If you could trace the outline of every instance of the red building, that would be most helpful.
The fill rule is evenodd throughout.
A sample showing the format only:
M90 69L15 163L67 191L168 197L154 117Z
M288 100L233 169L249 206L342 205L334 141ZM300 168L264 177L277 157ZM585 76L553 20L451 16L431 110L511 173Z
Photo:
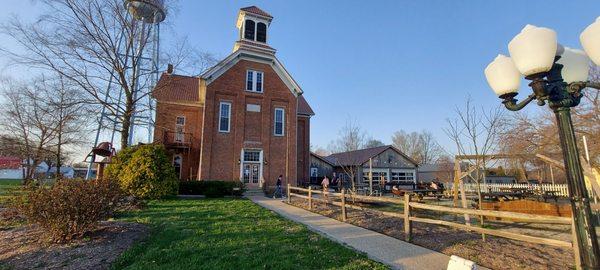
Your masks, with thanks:
M284 175L284 183L298 184L309 181L310 117L315 114L302 96L303 91L275 55L276 51L267 44L268 29L273 17L254 6L240 9L237 20L239 40L235 42L233 53L198 77L175 75L171 69L162 75L152 95L157 101L154 140L163 143L173 154L173 162L181 179L242 181L250 188L257 188L265 184L272 187L279 175Z

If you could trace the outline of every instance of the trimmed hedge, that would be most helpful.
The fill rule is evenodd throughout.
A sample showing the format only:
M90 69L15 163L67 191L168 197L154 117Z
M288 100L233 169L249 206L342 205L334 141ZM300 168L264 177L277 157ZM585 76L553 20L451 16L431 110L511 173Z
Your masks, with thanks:
M241 196L245 190L244 184L238 181L182 181L179 185L179 195L204 195L207 197L214 198L223 197L228 195L235 196Z

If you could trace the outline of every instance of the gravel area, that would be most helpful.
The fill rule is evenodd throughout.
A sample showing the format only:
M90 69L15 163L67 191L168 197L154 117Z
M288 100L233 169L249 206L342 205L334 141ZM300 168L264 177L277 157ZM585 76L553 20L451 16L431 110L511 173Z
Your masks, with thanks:
M483 241L480 234L464 231L442 226L413 222L413 243L448 255L456 255L474 261L480 265L492 269L574 269L572 249L535 244L489 236ZM348 222L355 225L385 234L398 239L405 240L403 221L399 218L381 215L377 211L367 210L363 211L348 209ZM544 236L562 240L570 240L570 233L569 226L559 225L536 225L517 223L510 224L495 222L489 222L490 227L537 236ZM315 203L313 207L314 212L333 218L340 219L341 212L339 207L325 205L321 203ZM294 199L291 204L307 209L308 205L306 200ZM449 216L444 216L444 219L454 218Z
M66 244L49 244L45 242L42 230L36 226L22 226L0 231L0 269L109 269L112 262L123 252L137 241L144 238L148 232L147 227L141 224L121 222L102 222L97 230L81 240L76 240Z

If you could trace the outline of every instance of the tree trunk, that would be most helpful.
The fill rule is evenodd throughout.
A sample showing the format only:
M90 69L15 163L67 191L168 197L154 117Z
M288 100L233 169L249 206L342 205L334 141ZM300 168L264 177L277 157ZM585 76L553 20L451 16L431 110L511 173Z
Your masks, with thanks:
M125 111L123 117L122 123L122 127L120 132L121 136L121 149L123 149L129 146L129 138L131 125L133 124L131 121L132 119L134 103L131 97L127 97L125 107Z
M61 159L61 155L62 135L62 127L59 128L57 147L56 163L56 167L57 167L55 178L57 180L61 178L61 165L62 167Z

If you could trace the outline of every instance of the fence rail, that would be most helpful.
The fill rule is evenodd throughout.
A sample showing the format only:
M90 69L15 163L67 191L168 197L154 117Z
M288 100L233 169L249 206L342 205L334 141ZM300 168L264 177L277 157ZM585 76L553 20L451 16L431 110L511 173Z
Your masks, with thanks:
M394 203L404 205L403 213L388 212L370 209L386 216L391 216L403 219L406 241L410 242L412 239L412 222L419 222L446 226L462 230L469 231L532 243L572 248L573 244L571 242L516 233L504 230L484 228L470 223L462 224L449 221L430 218L418 217L414 215L414 210L419 209L452 214L494 218L501 218L535 223L572 224L572 218L510 212L490 210L483 210L432 205L416 202L411 202L410 194L405 194L403 200L399 199L380 197L372 197L345 193L344 189L341 193L329 192L325 192L318 190L287 186L288 199L289 204L292 197L307 199L309 203L309 209L312 209L314 201L341 207L342 211L342 220L346 221L347 217L346 208L361 210L366 209L348 202L377 202ZM315 194L320 194L324 196L320 198L312 197ZM340 200L335 202L334 198ZM578 249L573 249L576 253Z
M568 197L568 186L565 184L497 184L481 183L481 191L484 192L490 191L495 192L499 192L503 189L512 188L525 188L533 190L550 191L556 192L556 195L562 197ZM477 184L473 183L464 183L465 192L477 192ZM453 183L449 183L449 187L448 190L452 190L453 186Z

